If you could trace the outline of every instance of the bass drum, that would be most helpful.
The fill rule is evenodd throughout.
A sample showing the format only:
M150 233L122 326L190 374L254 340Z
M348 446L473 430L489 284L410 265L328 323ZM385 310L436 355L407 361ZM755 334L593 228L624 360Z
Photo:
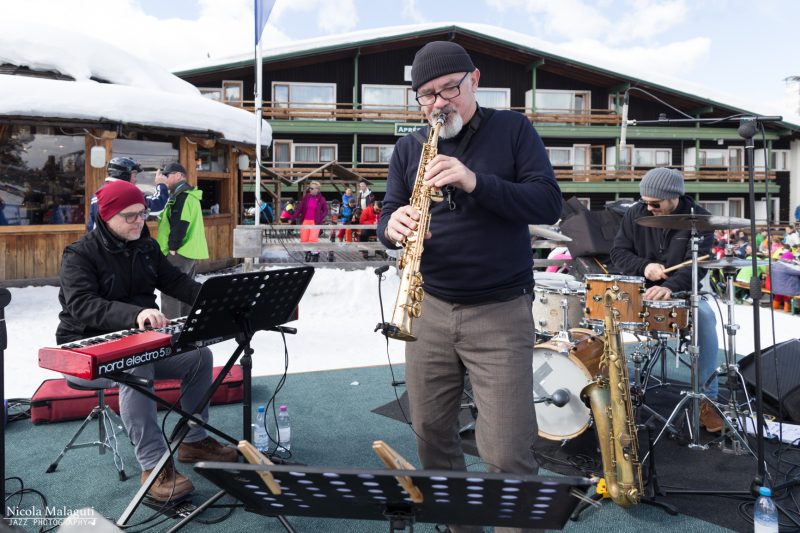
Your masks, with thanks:
M588 329L574 328L569 330L573 342L569 342L555 338L534 347L533 362L533 400L550 396L558 389L563 389L569 392L569 399L566 405L559 407L552 404L540 403L535 404L539 436L549 440L560 441L572 439L584 432L589 427L591 412L580 398L580 391L600 373L600 362L604 347L604 339Z

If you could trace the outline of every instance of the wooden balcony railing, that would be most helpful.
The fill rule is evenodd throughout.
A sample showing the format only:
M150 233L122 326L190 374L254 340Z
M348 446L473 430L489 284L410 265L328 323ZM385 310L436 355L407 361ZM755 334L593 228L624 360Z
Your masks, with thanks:
M561 181L590 182L615 181L635 181L641 179L649 169L620 169L591 167L586 169L555 168L556 178ZM287 182L294 182L303 177L325 181L330 180L343 183L353 183L353 179L339 177L323 166L296 166L289 168L269 167L270 172ZM738 168L732 170L720 169L698 170L681 170L686 181L724 181L731 182L746 181L748 178L746 169ZM388 166L376 166L368 167L344 165L340 163L347 171L369 180L381 180L387 178ZM756 167L755 178L759 181L765 181L764 167ZM252 172L244 172L244 183L253 183ZM262 174L262 182L267 183L271 181L276 181L274 177ZM769 180L775 180L776 176L774 171L770 171Z
M289 104L270 102L264 102L261 113L266 120L295 120L308 119L315 120L372 121L423 122L424 116L417 106L409 106L381 107L363 104L356 108L350 103L327 103L293 102ZM533 124L551 124L592 125L597 124L620 125L620 115L608 109L592 109L582 112L566 109L550 109L531 112L523 107L513 107L508 109L524 113ZM242 106L249 111L256 111L253 101L244 101Z

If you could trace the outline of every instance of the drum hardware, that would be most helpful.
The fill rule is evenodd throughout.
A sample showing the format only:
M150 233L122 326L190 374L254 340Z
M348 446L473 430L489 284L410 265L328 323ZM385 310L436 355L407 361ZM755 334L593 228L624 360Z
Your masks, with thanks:
M570 328L580 327L583 323L583 310L585 299L585 289L583 283L566 279L560 280L541 279L534 288L533 314L537 336L547 337L547 341L557 336L561 341L572 342L569 332Z
M736 351L735 336L740 327L735 321L734 316L735 302L734 295L735 289L734 284L735 276L740 267L733 266L733 261L729 261L731 264L722 268L726 281L727 298L726 303L728 313L727 322L723 327L728 341L725 346L725 364L717 369L716 374L726 376L726 387L729 391L729 399L723 410L723 416L725 420L735 419L738 423L740 432L746 432L745 414L749 415L753 413L752 404L742 375L736 362ZM723 427L719 440L721 450L725 453L740 455L747 453L756 455L739 433L734 431L726 423ZM737 396L739 390L743 391L745 397L746 413L742 412ZM746 266L750 266L749 260ZM713 379L712 375L709 379Z
M555 337L549 341L535 346L532 360L533 370L533 397L540 437L550 440L565 442L583 433L590 425L590 411L580 399L580 391L600 373L600 361L603 351L604 341L590 330L581 328L572 328L568 332L573 341L567 342ZM558 390L566 391L567 401L559 407L564 394Z
M619 326L621 330L640 331L642 327L641 316L644 311L642 296L645 291L645 278L638 276L627 276L595 274L585 276L586 284L586 300L585 314L587 323L595 327L602 327L604 314L603 299L606 289L610 289L617 295L613 307L616 315L619 319Z
M722 228L710 226L724 223L728 228L728 222L734 220L737 224L747 219L735 219L727 217L716 217L709 215L697 215L693 213L689 215L674 215L648 216L637 219L636 223L648 227L657 227L675 229L690 229L690 236L692 264L692 287L690 296L691 342L687 348L691 361L691 390L680 391L683 397L674 408L654 441L655 445L670 425L680 414L681 409L686 409L687 417L689 406L684 407L686 403L691 401L691 415L689 419L689 433L690 441L688 445L689 449L708 450L708 445L700 444L700 402L705 399L719 412L725 426L747 447L746 442L715 402L702 392L699 380L699 338L698 334L699 320L699 277L698 252L699 244L702 239L699 232Z

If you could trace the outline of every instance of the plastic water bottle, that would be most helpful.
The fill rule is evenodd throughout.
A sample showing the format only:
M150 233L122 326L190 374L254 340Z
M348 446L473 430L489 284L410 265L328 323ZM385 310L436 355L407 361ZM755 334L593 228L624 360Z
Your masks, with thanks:
M258 409L255 423L253 427L253 444L260 452L265 453L268 451L270 441L268 432L266 428L266 409L264 405L260 405Z
M754 513L754 529L755 533L778 533L779 529L779 519L777 509L771 497L771 489L768 487L759 487L759 496L755 502Z
M279 413L277 418L278 436L279 445L278 446L279 450L286 451L290 451L291 447L291 434L290 419L287 406L282 404L279 409Z

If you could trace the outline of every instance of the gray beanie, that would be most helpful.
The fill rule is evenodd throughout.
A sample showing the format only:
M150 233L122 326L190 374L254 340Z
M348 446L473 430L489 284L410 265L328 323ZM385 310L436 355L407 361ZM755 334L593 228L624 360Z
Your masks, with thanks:
M644 176L640 183L640 195L660 199L672 199L684 195L684 180L682 175L678 170L662 167L649 170Z
M421 86L429 81L444 75L460 72L474 72L475 67L469 55L463 47L453 42L445 41L435 41L427 44L418 51L413 60L411 73L412 81L412 90L416 91Z

